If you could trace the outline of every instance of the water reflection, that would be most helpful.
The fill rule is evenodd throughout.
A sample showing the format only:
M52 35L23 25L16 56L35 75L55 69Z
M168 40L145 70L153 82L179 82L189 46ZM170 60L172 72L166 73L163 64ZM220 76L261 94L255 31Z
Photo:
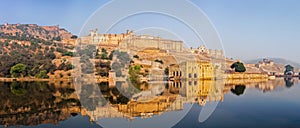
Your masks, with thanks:
M36 125L44 123L48 123L57 124L60 120L65 120L70 117L71 113L81 113L81 107L76 95L74 95L74 88L70 86L66 85L61 85L57 86L53 84L49 84L46 82L14 82L10 83L6 82L0 82L0 95L2 99L0 102L0 125L6 125L10 126L21 125Z
M289 77L285 78L284 78L286 85L287 88L289 88L293 86L294 84L294 79Z
M246 88L246 86L244 85L236 85L233 90L232 88L231 91L232 93L237 95L238 96L243 94Z
M225 94L233 94L237 96L245 95L245 90L250 89L260 90L262 93L271 92L277 88L285 87L290 88L300 80L296 79L277 79L275 80L238 80L216 81L179 81L163 83L143 83L138 88L134 88L130 85L128 85L123 82L117 82L113 84L107 82L99 83L98 86L102 93L95 93L94 86L85 85L80 88L80 93L78 98L72 83L68 82L59 82L55 83L41 82L0 82L0 97L7 100L0 100L0 125L15 126L22 125L29 126L33 126L41 124L54 124L59 125L59 122L67 120L75 116L88 116L91 122L100 119L110 119L121 118L133 121L137 118L156 118L155 115L161 115L165 113L185 110L184 105L194 103L203 106L210 102L221 102L226 101ZM87 102L83 108L79 102L79 98L86 98Z

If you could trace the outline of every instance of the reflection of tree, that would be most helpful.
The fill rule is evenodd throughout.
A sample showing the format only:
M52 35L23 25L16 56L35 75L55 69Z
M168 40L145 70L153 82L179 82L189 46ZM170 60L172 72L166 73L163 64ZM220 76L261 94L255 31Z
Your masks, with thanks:
M110 88L108 87L108 83L104 82L103 82L99 84L101 91L102 95L103 94L107 101L108 101L112 104L127 104L129 102L129 98L127 98L127 95L125 96L122 94L128 94L125 92L126 93L121 93L118 89L120 88L113 87L115 88ZM116 82L119 84L120 84L120 82ZM127 90L126 88L125 90ZM122 91L124 91L123 89Z
M22 96L26 94L26 90L19 82L15 82L15 80L11 85L11 87L10 88L12 93L18 96Z
M130 100L126 97L122 95L119 95L118 98L117 96L115 100L112 96L110 98L109 96L109 100L111 104L127 104L129 101Z
M287 89L288 88L292 87L294 84L294 82L292 78L286 78L284 79L285 81Z
M118 61L114 61L112 65L112 69L116 72L116 76L119 77L123 75L121 70L123 67L124 69L126 65L128 65L131 59L129 54L126 52L121 52L117 50L115 50L112 54L114 55L110 55L110 58L112 58L112 56L117 56L115 57L119 60Z
M83 84L82 87L80 95L81 103L88 111L92 111L96 109L96 107L100 105L101 106L105 106L106 104L106 103L105 99L101 96L100 92L95 89L97 87L98 89L98 86L95 86L91 84Z
M67 98L73 91L73 89L68 87L58 87L53 84L49 85L48 82L0 82L0 97L6 100L0 100L0 115L1 119L0 120L0 124L4 124L8 123L10 125L36 125L41 124L46 122L50 123L52 121L53 123L68 118L65 114L69 114L60 110L70 107L80 106L79 99L72 99L64 98L64 92L68 93Z
M47 82L10 82L4 83L0 82L0 97L5 99L7 100L0 100L0 111L6 110L5 111L6 114L11 114L20 113L19 109L20 110L22 110L21 112L37 113L41 111L45 111L51 108L61 108L66 107L69 105L67 104L79 103L77 99L65 99L62 95L71 95L72 90L74 89L68 88L58 88L53 85L48 85ZM58 91L59 91L61 95L60 96L54 96L54 94ZM55 101L57 102L54 101L58 98L57 97L63 98L60 100ZM68 93L70 94L63 94L64 92ZM9 101L11 102L6 102Z
M244 85L236 85L234 89L231 89L231 91L232 93L237 95L238 96L243 94L246 88L246 86Z

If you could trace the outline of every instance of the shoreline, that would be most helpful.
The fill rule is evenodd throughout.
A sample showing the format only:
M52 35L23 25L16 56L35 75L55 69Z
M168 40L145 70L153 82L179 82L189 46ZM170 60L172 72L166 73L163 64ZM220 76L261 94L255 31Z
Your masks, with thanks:
M73 80L69 78L63 79L46 79L32 78L0 78L0 82L12 82L16 81L23 82L34 82L34 81L39 82L43 82L58 81L71 81Z

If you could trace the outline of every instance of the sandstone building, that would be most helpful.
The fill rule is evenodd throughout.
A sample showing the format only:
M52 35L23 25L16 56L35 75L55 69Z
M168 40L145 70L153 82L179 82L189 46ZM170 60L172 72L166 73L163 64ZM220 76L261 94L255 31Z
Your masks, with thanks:
M203 55L215 58L223 58L225 57L224 54L223 50L212 49L208 49L203 45L199 46L199 47L195 49L196 48L191 48L190 51L191 53Z
M115 46L122 50L127 50L132 49L141 50L147 48L158 48L164 50L179 52L183 51L183 42L181 41L177 41L166 39L164 39L160 37L156 37L148 35L137 35L132 31L127 31L126 33L118 34L98 34L98 30L97 29L95 30L91 30L89 35L81 37L79 40L80 43L86 44L105 45Z
M179 79L183 80L184 79L193 79L197 80L202 79L209 79L207 80L213 79L216 77L215 74L215 68L212 63L208 62L207 62L188 61L181 63L178 65L171 65L169 70L169 74L170 78Z

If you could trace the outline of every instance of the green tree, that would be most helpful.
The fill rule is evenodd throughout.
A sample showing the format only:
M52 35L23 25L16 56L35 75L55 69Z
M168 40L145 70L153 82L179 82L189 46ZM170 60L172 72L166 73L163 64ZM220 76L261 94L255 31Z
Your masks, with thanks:
M286 65L285 67L286 69L284 73L287 74L289 72L294 72L294 67L290 65Z
M23 64L19 63L19 64L14 65L16 66L11 67L11 68L10 72L13 77L18 77L22 76L22 78L25 73L23 72L26 70L26 66Z
M63 52L62 56L68 56L73 57L74 53L72 52Z
M43 71L39 71L41 72L35 76L38 78L49 78L48 74L47 76L47 71L46 70L41 70Z
M243 63L241 62L236 62L232 64L231 67L233 69L235 69L235 72L245 72L246 70L246 69Z
M132 68L132 65L129 69L129 75L130 77L129 78L132 84L135 86L139 85L141 82L140 81L140 77L139 77L141 69L141 66L135 65L137 66L133 66Z
M101 51L101 59L108 59L108 54L106 50L107 49L102 48Z

